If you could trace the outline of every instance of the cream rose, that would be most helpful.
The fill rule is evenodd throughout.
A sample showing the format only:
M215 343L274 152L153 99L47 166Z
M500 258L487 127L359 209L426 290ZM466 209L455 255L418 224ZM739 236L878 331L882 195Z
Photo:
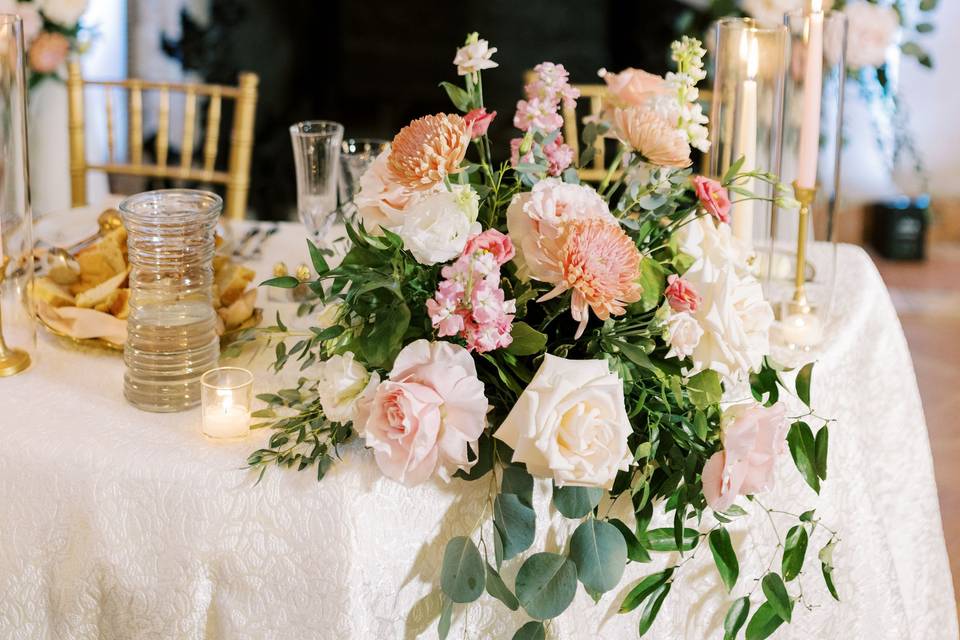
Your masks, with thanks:
M39 0L38 7L43 14L50 20L64 27L71 28L76 25L82 15L87 10L88 0Z
M375 386L379 379L375 372L372 377L363 365L357 362L353 353L347 351L344 355L337 354L317 365L318 391L322 408L327 418L333 422L344 423L353 419L355 405L371 381Z
M552 477L558 486L566 485L611 488L618 471L627 470L632 460L626 441L632 430L624 406L623 384L603 360L572 360L546 355L541 366L494 436L514 449L513 461L525 463L530 474L542 477Z
M666 342L670 348L665 357L682 359L691 356L704 333L699 324L689 312L673 312L667 321L664 336Z
M429 265L450 261L461 254L470 236L477 234L481 231L480 225L476 222L479 202L477 194L468 186L455 185L452 191L440 191L426 196L410 207L404 216L402 225L397 231L404 241L404 247L412 253L419 263Z

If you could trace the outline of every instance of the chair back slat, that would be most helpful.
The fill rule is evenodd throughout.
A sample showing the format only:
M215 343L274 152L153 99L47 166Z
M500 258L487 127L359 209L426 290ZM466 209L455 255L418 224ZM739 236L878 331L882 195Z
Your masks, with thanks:
M157 82L135 79L116 81L84 81L78 62L68 62L68 89L71 185L73 206L86 205L85 173L91 170L122 174L226 186L225 215L241 219L246 212L258 82L257 75L248 73L240 74L237 86ZM88 164L85 155L84 91L88 86L104 92L107 123L107 161L102 164ZM171 94L183 94L183 126L179 162L170 167ZM119 115L113 105L113 92L126 91L128 124L127 161L118 160L115 116ZM144 139L144 95L147 91L158 95L157 126L152 158L145 158ZM218 152L224 99L235 101L228 159L226 171L218 168ZM198 126L204 127L200 152L202 160L199 166L194 165ZM207 101L205 117L197 117L201 98Z
M159 95L159 101L158 122L156 138L156 157L157 165L161 167L166 167L169 149L170 100L169 90L166 88L161 88Z
M185 171L190 169L192 165L194 147L197 95L193 89L188 87L185 93L183 124L183 132L181 144L181 169Z

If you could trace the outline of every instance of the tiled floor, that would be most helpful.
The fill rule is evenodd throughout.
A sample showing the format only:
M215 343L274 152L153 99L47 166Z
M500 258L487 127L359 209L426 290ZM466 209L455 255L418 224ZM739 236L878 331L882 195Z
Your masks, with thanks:
M892 262L873 256L895 303L910 347L921 391L932 447L945 535L954 579L955 591L960 604L960 244L941 244L932 246L928 260L918 263Z

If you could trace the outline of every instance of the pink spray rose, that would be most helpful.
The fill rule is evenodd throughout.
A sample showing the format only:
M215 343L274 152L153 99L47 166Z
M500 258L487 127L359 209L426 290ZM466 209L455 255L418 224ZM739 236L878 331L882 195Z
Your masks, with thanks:
M771 490L774 482L774 466L776 459L785 449L785 439L788 426L785 417L785 406L780 402L768 408L756 403L733 405L725 410L722 419L722 432L723 450L716 453L707 461L702 472L703 491L709 507L717 511L724 511L730 507L738 495L751 495Z
M484 251L488 252L494 256L498 266L504 264L512 259L515 254L515 250L509 237L495 229L489 229L468 239L467 243L463 251L464 255L474 254L478 251Z
M43 32L35 38L29 48L28 59L30 68L37 73L54 73L66 59L69 52L69 42L65 36L59 33L51 32Z
M477 451L477 441L484 429L488 406L483 383L478 379L473 359L463 347L447 342L431 342L421 339L406 346L398 355L387 380L368 390L357 404L355 426L369 448L373 449L376 462L385 475L408 486L422 483L436 473L447 482L458 469L469 470L473 464L468 458L468 448Z
M494 111L488 113L484 107L473 109L464 116L464 120L468 127L472 139L478 138L486 134L490 124L498 112Z
M701 298L691 284L676 274L670 274L667 279L668 285L665 291L666 298L672 310L676 312L695 312L700 302Z
M702 176L694 176L692 180L697 196L705 210L719 222L729 223L731 204L727 191L718 181Z

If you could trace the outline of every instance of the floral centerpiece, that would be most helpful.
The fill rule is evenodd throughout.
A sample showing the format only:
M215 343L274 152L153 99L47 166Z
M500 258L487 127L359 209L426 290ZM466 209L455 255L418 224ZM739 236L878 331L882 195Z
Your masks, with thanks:
M29 73L29 84L31 88L46 78L55 77L71 52L78 52L83 48L79 37L82 30L79 20L87 8L88 0L0 0L0 13L19 15L23 21L24 35Z
M587 125L582 154L563 143L558 109L579 97L561 64L542 63L517 106L511 162L494 167L486 131L495 114L484 105L481 72L497 66L487 42L472 34L454 60L464 85L442 84L460 114L426 115L403 128L364 176L358 198L359 224L346 227L352 246L336 267L310 243L317 279L273 278L267 285L310 288L322 310L309 335L290 345L283 322L266 330L276 341L276 370L298 361L304 374L297 387L261 396L270 406L257 413L273 431L268 446L249 455L249 466L315 467L320 479L337 459L337 447L354 436L363 441L385 476L406 485L487 481L491 496L476 528L448 541L439 583L445 599L437 630L446 637L454 605L474 602L485 590L514 611L521 606L532 619L515 637L544 637L544 621L563 614L580 585L596 599L619 584L627 562L643 563L659 552L689 554L706 544L728 590L739 581L739 563L726 525L746 512L736 502L771 489L775 462L788 448L806 482L817 492L826 475L827 425L813 433L806 415L789 420L779 395L788 391L777 368L765 358L773 312L728 225L731 196L754 197L736 185L746 177L777 182L762 170L740 175L736 166L720 181L691 174L691 150L708 148L706 121L696 102L704 52L697 40L684 38L671 49L677 70L664 78L636 70L604 74L611 91L602 118ZM728 637L764 638L792 616L801 570L813 534L827 532L820 556L826 586L834 595L830 554L837 537L806 510L786 534L779 563L758 579L764 597L735 599L724 622ZM534 481L552 485L552 504L563 517L579 521L562 554L531 549L539 522L532 496ZM620 612L638 612L640 636L651 627L683 561L639 581L622 601ZM596 136L615 137L621 152L598 188L578 183L576 166L588 163ZM809 405L810 364L797 373L795 392ZM524 556L513 586L500 575L502 565ZM652 528L655 509L672 515L672 526ZM777 184L776 194L786 206L785 187Z

